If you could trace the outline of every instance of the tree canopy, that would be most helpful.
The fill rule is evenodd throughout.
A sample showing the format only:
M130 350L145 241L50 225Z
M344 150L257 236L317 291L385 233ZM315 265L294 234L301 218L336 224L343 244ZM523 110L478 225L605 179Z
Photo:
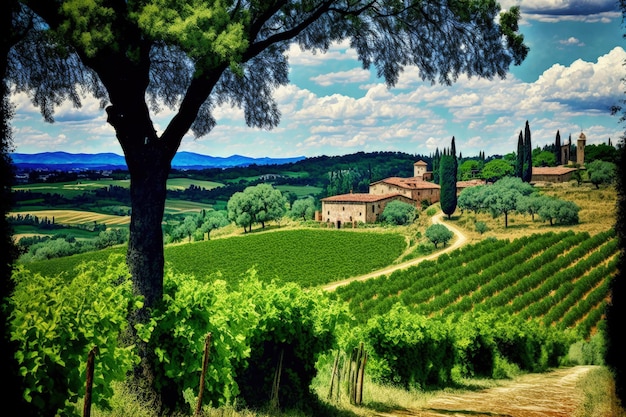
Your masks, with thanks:
M414 206L408 203L399 200L395 200L388 203L385 207L380 217L380 221L396 225L406 225L411 223L419 216Z
M274 220L280 220L286 211L286 201L279 190L275 189L272 185L268 184L257 184L259 185L247 187L243 192L236 192L228 202L227 207L229 219L235 222L238 226L242 226L245 231L251 231L252 224L259 223L264 228L266 222Z
M450 218L456 209L457 203L457 190L456 186L457 178L457 161L455 153L454 137L453 137L450 151L445 151L441 157L439 165L440 193L440 204L443 212Z
M587 165L587 170L590 181L598 188L602 185L607 184L611 184L615 181L616 175L616 165L610 162L606 162L602 160L595 160Z
M426 228L425 235L435 246L436 249L439 243L442 243L444 247L454 236L453 232L451 231L445 226L441 224L434 224Z
M492 159L491 161L487 162L481 172L481 177L488 181L496 181L500 179L513 174L515 169L513 165L503 159Z

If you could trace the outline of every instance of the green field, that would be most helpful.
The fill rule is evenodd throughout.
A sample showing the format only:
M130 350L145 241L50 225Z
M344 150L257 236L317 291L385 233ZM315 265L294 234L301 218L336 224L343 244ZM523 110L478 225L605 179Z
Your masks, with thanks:
M201 276L220 272L225 280L236 281L251 268L255 268L260 279L266 281L274 280L295 282L304 287L315 286L371 272L388 265L398 258L405 248L406 244L404 237L400 234L307 229L299 229L255 234L188 244L169 246L165 248L165 259L176 271ZM33 272L53 275L65 272L70 274L79 263L85 261L106 259L111 253L124 253L124 248L119 247L100 251L30 263L25 266Z
M68 182L46 183L39 183L15 186L11 189L15 191L28 191L44 193L57 194L67 198L71 198L82 194L85 192L108 187L113 185L128 188L130 185L130 180L110 180L104 179L94 181L90 180L82 181L81 180Z
M84 193L90 191L111 186L117 186L126 188L130 188L130 180L123 180L103 179L101 180L81 180L68 182L48 183L42 183L14 186L13 190L18 191L20 190L45 193L58 194L68 198L71 198ZM172 178L167 181L167 188L171 190L183 190L188 188L192 185L209 190L224 185L215 181L198 180L186 178Z
M167 181L167 188L170 190L183 190L188 189L192 185L208 190L218 187L223 186L223 184L217 182L204 180L200 180L185 178L172 178Z
M310 196L314 196L318 194L323 190L319 187L309 186L300 186L282 185L278 185L274 187L279 190L283 193L288 192L292 192L299 198Z

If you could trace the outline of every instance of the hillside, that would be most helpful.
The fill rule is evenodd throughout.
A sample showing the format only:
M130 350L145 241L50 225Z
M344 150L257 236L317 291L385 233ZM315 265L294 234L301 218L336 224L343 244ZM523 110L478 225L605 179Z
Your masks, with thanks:
M15 153L9 154L15 166L22 169L42 169L67 171L88 169L101 170L127 169L125 158L119 154L109 153L88 154L82 153L50 152L33 154ZM305 158L301 156L288 158L272 158L268 157L256 158L237 155L226 157L217 157L182 151L176 154L172 162L172 167L176 169L197 169L243 167L251 165L278 165L296 162Z

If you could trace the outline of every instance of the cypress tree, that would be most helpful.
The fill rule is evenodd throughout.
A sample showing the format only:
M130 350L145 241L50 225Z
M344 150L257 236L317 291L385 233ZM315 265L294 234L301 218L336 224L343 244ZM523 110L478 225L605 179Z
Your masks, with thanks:
M524 154L524 151L522 131L520 130L517 147L516 164L515 176L523 179Z
M562 164L561 157L561 141L560 134L559 130L557 130L555 142L555 150L556 164L557 166Z
M526 121L524 137L524 170L522 180L525 182L530 182L532 177L532 153L531 136L530 129L528 121Z
M440 153L438 148L436 148L435 156L434 157L432 161L433 169L433 182L437 184L439 184L439 172L440 156L441 158Z
M451 143L451 148L450 153L453 158L454 162L454 176L456 182L458 179L458 160L456 154L455 138L453 135Z
M456 209L457 204L456 181L456 157L451 150L454 149L454 139L453 137L452 148L448 154L444 149L444 153L440 160L440 204L443 212L447 215L449 219Z
M572 154L572 147L571 134L569 135L568 144L568 159L567 163L569 166L569 164L572 159L571 152Z

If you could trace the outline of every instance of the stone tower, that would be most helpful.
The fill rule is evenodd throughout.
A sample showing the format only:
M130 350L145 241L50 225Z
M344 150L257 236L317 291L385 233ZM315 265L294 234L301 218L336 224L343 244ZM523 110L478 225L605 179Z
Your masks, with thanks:
M414 163L414 177L419 177L423 178L423 177L427 170L427 163L421 160L420 160Z
M584 165L584 153L586 141L586 137L584 133L582 131L577 141L576 154L576 163L580 165Z

